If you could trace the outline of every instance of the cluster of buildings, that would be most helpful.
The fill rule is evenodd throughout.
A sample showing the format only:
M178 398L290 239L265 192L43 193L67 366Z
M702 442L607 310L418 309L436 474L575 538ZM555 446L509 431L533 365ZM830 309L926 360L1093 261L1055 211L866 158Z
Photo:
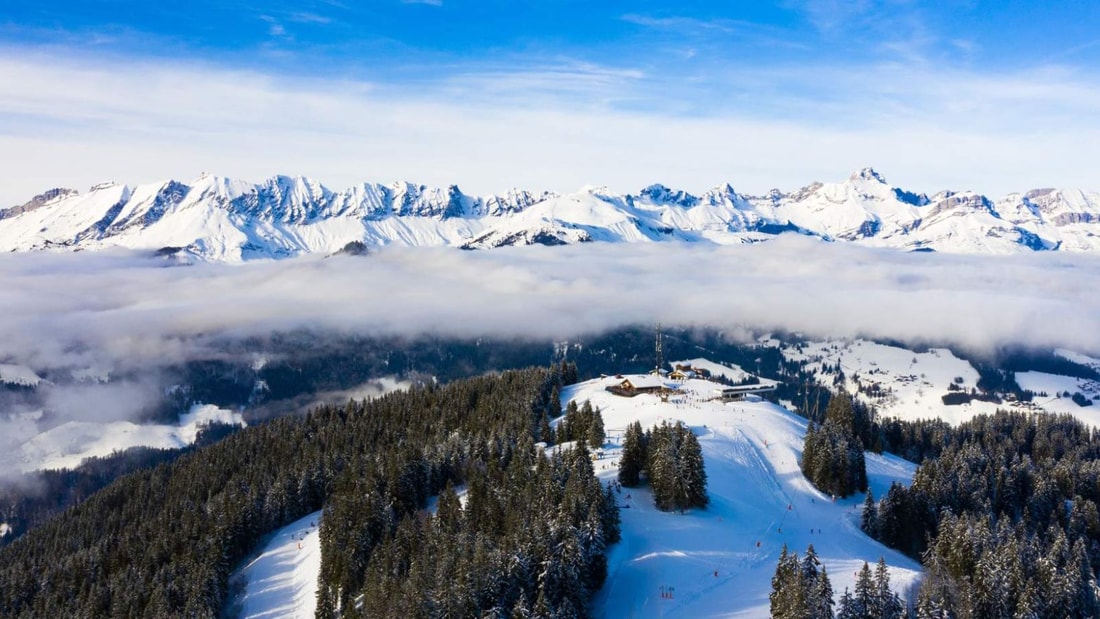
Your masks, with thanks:
M616 375L613 382L606 386L607 391L623 397L633 397L643 394L654 394L666 399L680 391L680 387L690 380L705 380L711 378L711 373L706 369L688 365L676 364L671 372L663 371L637 375ZM719 386L713 390L713 395L711 399L725 401L743 400L747 395L775 391L778 382L758 379L755 383L748 384Z

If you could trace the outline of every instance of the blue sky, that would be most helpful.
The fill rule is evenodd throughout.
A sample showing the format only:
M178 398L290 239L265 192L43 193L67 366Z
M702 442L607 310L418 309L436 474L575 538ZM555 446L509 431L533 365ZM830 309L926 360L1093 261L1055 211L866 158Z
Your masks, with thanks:
M469 192L488 193L515 185L564 191L592 182L626 192L659 181L697 192L726 181L750 193L840 178L862 165L874 165L894 183L918 191L967 188L996 194L1043 185L1099 187L1092 145L1100 135L1100 3L882 0L789 0L777 2L676 2L473 1L153 2L87 0L79 2L10 3L0 18L0 154L16 168L0 188L0 204L15 203L53 185L84 186L106 178L135 184L207 171L256 180L278 173L307 174L337 188L363 181L413 180L431 184L457 183Z

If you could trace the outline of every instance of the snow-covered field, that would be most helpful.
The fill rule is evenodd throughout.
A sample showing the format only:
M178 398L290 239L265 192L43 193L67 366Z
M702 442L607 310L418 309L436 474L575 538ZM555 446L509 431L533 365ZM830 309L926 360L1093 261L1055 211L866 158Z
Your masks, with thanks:
M275 532L256 558L231 577L231 586L239 585L243 588L232 603L231 610L242 619L313 619L316 607L317 580L320 568L321 556L319 532L322 512L318 510Z
M91 422L69 421L41 433L36 430L34 418L26 418L23 423L26 439L13 445L0 454L0 471L28 471L77 467L86 458L107 456L115 452L138 446L158 448L179 448L193 443L202 426L213 422L244 425L241 414L214 406L197 404L181 417L177 425L138 424L126 421L106 422Z
M845 588L853 588L857 569L884 556L891 569L892 584L903 594L919 575L919 564L865 536L858 527L862 494L835 501L813 488L797 468L806 429L805 420L767 401L727 403L708 400L720 385L697 379L678 384L685 394L663 403L655 394L626 398L607 393L605 387L622 379L607 378L574 385L563 390L563 402L589 400L601 410L611 442L595 465L599 476L608 482L616 478L622 431L636 419L646 428L664 421L682 420L700 439L708 477L710 507L681 514L656 511L648 489L621 489L623 540L610 550L608 580L594 601L596 617L768 617L770 584L782 545L801 554L812 543L828 572L838 598ZM868 475L874 493L880 497L894 480L909 484L916 466L896 457L867 454ZM672 590L671 599L661 594Z
M964 405L946 406L941 399L952 382L961 377L960 387L968 391L977 384L979 374L966 360L955 357L948 349L931 349L926 352L918 353L902 348L858 339L853 340L829 340L797 346L783 345L783 353L790 361L808 361L808 369L818 375L822 383L831 384L838 363L845 377L844 387L859 398L875 406L880 417L896 417L907 420L936 417L956 425L980 414L993 414L999 405L977 401Z
M976 401L959 405L945 405L942 399L952 382L965 392L976 386L979 375L967 360L958 358L949 350L935 348L919 353L899 347L858 339L854 340L831 340L791 345L769 340L770 345L781 346L785 357L794 361L806 361L808 370L816 374L822 384L832 384L838 364L844 375L843 387L858 398L873 405L880 417L896 417L906 420L936 417L957 425L979 414L991 414L1000 408L1071 414L1087 424L1100 426L1100 403L1082 408L1067 397L1059 397L1058 393L1079 392L1089 398L1100 394L1100 385L1095 381L1038 372L1018 372L1015 376L1020 387L1046 396L1037 395L1031 403L1005 401L1000 403ZM1070 351L1058 350L1057 354L1079 364L1100 367L1100 360Z

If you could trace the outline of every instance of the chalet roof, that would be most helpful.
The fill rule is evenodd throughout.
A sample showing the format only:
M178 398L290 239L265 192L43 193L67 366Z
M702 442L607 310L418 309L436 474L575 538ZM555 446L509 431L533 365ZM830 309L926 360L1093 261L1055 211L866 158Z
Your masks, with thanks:
M635 389L655 389L664 387L664 382L660 377L651 375L632 375L625 378L623 382L624 383L628 381Z

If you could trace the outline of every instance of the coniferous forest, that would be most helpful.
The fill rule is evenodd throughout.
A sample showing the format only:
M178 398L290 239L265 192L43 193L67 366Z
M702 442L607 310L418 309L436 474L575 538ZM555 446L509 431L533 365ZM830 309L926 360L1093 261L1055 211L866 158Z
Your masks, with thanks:
M870 430L870 418L864 407L855 404L847 393L840 392L830 400L823 425L818 427L811 423L807 431L800 467L804 475L821 491L834 496L845 497L857 492L867 491L867 479L864 452L866 443L864 437Z
M325 506L319 615L379 616L379 597L363 591L384 591L393 617L431 616L446 608L463 616L509 616L513 613L585 615L588 597L605 578L605 549L618 539L618 510L594 476L584 446L548 458L534 447L547 417L560 414L558 395L565 365L459 381L443 387L427 386L341 406L324 406L303 417L284 417L242 430L217 443L155 467L126 475L70 510L22 536L0 552L0 617L217 617L226 609L228 576L268 532ZM427 566L452 565L460 576L443 583ZM423 511L429 496L442 492L436 516ZM466 506L458 507L453 487L466 486Z
M954 428L940 422L887 423L891 437L886 444L899 450L926 454L909 488L894 484L882 499L866 501L862 525L867 534L922 561L925 571L917 603L918 617L1100 617L1100 596L1095 575L1100 568L1100 435L1072 416L999 412L994 415L981 415Z
M955 427L940 420L902 421L893 418L880 423L842 392L830 401L822 427L808 431L801 468L819 489L841 495L861 490L852 483L863 471L862 436L870 435L869 443L920 463L910 487L894 483L880 500L867 493L860 526L870 536L921 561L925 572L909 606L914 616L931 619L954 617L1100 617L1100 590L1096 582L1100 558L1100 435L1072 416L1010 412L982 415ZM879 612L886 602L871 603L868 592L878 587L880 567L873 578L865 568L854 592L843 594L836 617L898 616L892 601L886 614ZM780 599L780 609L806 608L789 600L804 600L807 583L781 574L791 572L791 557L781 557L772 600ZM843 458L843 443L860 444L859 458ZM827 616L814 614L781 614L785 616Z
M303 416L280 417L239 431L214 427L197 446L174 452L137 451L90 462L80 470L46 474L49 499L31 499L17 492L1 495L21 533L0 550L0 617L215 617L230 611L227 577L271 531L308 513L324 508L319 616L586 616L588 599L606 577L606 549L618 539L618 513L607 490L594 477L588 451L603 445L603 418L589 403L570 403L558 426L560 387L581 377L575 365L561 362L548 369L515 371L318 408ZM820 490L844 496L866 488L863 449L892 452L920 464L911 487L895 485L880 497L867 496L860 524L870 536L923 562L925 573L909 604L918 617L1100 617L1100 439L1093 429L1068 416L1000 412L954 426L940 420L879 420L868 407L842 393L833 397L799 368L759 348L723 348L730 361L761 363L785 381L775 396L797 403L813 424L803 451L802 470ZM618 478L625 487L648 483L661 510L682 510L707 504L706 475L698 442L686 426L665 424L644 431L637 422L627 427ZM895 604L881 589L889 574L871 564L861 571L855 592L838 592L835 617L894 616ZM828 583L811 547L801 559L792 552L777 565L778 600L812 602ZM639 351L651 345L648 332L616 336ZM615 346L584 351L606 367ZM987 374L1011 389L1013 372L998 370ZM539 444L575 443L547 457ZM683 339L683 356L700 353L700 343ZM640 353L629 362L645 365Z
M656 507L664 511L682 511L694 507L705 507L710 502L706 490L707 478L700 444L689 428L679 421L675 425L664 422L643 433L638 421L628 425L624 436L623 451L620 458L618 478L622 485L628 487L638 487L645 476L653 493Z

